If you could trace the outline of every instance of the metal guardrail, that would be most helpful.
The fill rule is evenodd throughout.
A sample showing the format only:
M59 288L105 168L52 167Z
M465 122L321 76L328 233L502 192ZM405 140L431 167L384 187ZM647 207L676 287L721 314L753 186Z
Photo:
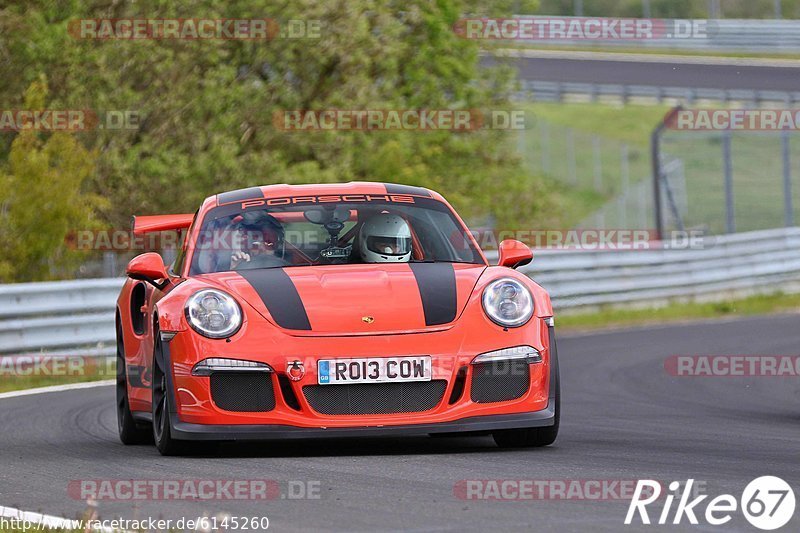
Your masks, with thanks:
M534 261L522 271L549 290L556 310L616 305L645 306L663 304L673 300L686 301L701 301L779 291L792 292L800 289L800 228L787 228L711 237L707 237L700 249L662 249L603 251L540 251Z
M123 283L123 278L111 278L56 282L24 283L0 286L0 354L68 353L86 355L109 355L113 353L115 332L114 319L116 298Z
M651 38L634 40L618 39L605 39L594 41L583 39L561 39L550 41L539 39L521 39L512 41L517 44L541 47L550 45L559 46L575 46L585 48L590 48L595 45L605 48L615 47L626 48L642 48L676 50L738 52L797 53L800 48L800 20L740 19L714 19L705 21L708 25L704 35L690 36L677 38L664 35L655 35ZM674 20L666 18L664 27L674 28ZM573 17L559 17L567 20Z
M641 250L534 250L534 261L521 270L549 291L557 311L615 306L647 306L676 301L708 300L759 293L800 291L800 228L785 228L705 238L701 247L694 249L660 249L652 247ZM40 354L111 355L114 349L114 311L116 299L123 280L116 278L75 281L0 285L0 354ZM489 253L490 260L496 260L497 253Z
M534 250L534 262L520 270L549 291L556 310L575 310L613 305L638 306L658 305L674 301L701 301L779 291L792 292L800 290L800 228L782 228L705 238L702 247L690 249L594 250ZM491 254L489 259L496 260L496 254Z
M563 101L569 98L581 97L594 101L611 98L626 102L636 99L654 100L660 103L666 100L680 101L690 105L698 101L704 100L724 102L743 102L756 107L764 103L777 103L789 106L800 103L800 91L789 92L766 90L718 89L632 85L606 84L520 80L521 90L514 95L517 100Z

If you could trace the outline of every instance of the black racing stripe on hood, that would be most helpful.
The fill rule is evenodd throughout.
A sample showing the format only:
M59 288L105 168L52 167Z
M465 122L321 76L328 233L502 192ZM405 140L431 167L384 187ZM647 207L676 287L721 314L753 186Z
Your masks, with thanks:
M455 272L452 263L409 263L416 280L422 301L426 325L430 326L450 323L456 318L457 310L457 293Z
M267 268L265 269L239 270L239 274L246 279L259 295L275 322L282 328L297 330L312 330L305 308L296 288L288 274L281 268Z
M220 205L233 202L265 198L261 187L251 187L249 188L241 189L218 194L217 198L219 206Z
M426 189L421 187L398 184L393 184L387 183L385 185L387 194L391 194L414 195L418 196L431 197L430 192Z

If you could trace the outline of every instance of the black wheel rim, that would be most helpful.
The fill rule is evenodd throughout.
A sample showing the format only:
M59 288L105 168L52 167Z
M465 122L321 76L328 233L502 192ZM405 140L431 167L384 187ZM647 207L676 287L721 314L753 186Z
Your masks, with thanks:
M167 419L166 406L166 377L163 366L160 340L156 332L156 338L154 358L152 387L153 391L152 399L153 405L153 421L154 435L157 442L161 441L165 432Z
M127 384L124 349L121 333L118 327L117 332L116 355L116 395L118 430L121 432L123 428L124 418L127 408Z

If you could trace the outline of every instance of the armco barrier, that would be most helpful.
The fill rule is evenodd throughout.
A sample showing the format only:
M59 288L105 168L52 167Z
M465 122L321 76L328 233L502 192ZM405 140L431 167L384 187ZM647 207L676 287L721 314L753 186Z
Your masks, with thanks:
M596 251L586 250L561 251L555 250L535 251L534 261L522 271L549 290L556 310L619 304L634 306L658 305L672 300L689 301L702 301L782 290L788 292L800 290L800 228L785 228L703 238L702 248L688 249L605 250Z
M556 311L594 308L610 305L643 306L676 301L711 300L727 297L779 291L791 292L800 291L800 228L786 228L704 238L702 247L693 249L601 250L534 250L534 262L521 270L550 291ZM0 285L0 355L43 353L94 355L111 355L114 350L114 308L122 278ZM488 254L490 259L496 262L496 254Z
M606 48L618 47L623 48L644 48L664 50L688 50L698 52L734 52L795 53L800 47L800 20L715 19L706 21L699 21L705 28L703 32L693 37L679 38L664 36L633 41L624 39L604 39L599 41L558 39L550 41L539 39L521 39L510 41L518 45L542 47L547 46L573 46L589 48L594 45ZM675 20L667 19L665 27L674 27ZM567 20L572 17L562 17Z
M800 103L800 90L791 92L768 90L722 89L683 87L672 87L564 82L520 80L520 90L514 95L519 101L535 100L560 102L578 97L582 97L593 101L613 99L626 102L636 99L656 100L661 103L667 100L677 100L692 105L699 101L742 102L755 108L766 104L792 106Z
M120 278L55 282L25 283L0 286L0 354L57 353L108 355L113 354L115 333L114 322L115 302L123 282Z

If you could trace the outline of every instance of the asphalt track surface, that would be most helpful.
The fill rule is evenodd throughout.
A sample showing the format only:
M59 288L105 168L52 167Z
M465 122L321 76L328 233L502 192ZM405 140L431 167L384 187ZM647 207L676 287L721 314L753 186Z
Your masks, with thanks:
M83 479L270 479L278 481L285 496L288 480L319 481L319 500L226 501L185 501L99 502L98 511L103 518L134 517L190 518L222 512L246 516L269 516L272 531L336 530L341 531L413 530L418 531L516 531L524 528L539 531L687 531L690 526L623 526L628 500L504 501L463 500L454 495L454 484L467 479L621 480L651 478L665 481L693 479L703 482L711 497L727 492L738 498L749 481L763 475L778 475L800 490L800 385L795 377L726 378L670 377L664 370L664 358L674 354L798 354L800 343L800 315L783 315L560 337L559 348L563 383L561 435L549 449L498 450L490 437L322 440L293 443L228 444L211 456L161 457L152 446L126 447L117 442L113 386L0 400L0 505L72 518L87 509L84 503L68 496L68 482ZM727 526L698 526L691 531L756 531L738 512ZM783 531L798 531L799 510Z
M620 61L602 59L525 58L526 57L502 59L518 70L520 79L533 81L588 83L719 89L799 91L800 68L772 66L697 64L682 62L678 59L674 62L654 62ZM492 58L483 58L484 64L492 64Z

